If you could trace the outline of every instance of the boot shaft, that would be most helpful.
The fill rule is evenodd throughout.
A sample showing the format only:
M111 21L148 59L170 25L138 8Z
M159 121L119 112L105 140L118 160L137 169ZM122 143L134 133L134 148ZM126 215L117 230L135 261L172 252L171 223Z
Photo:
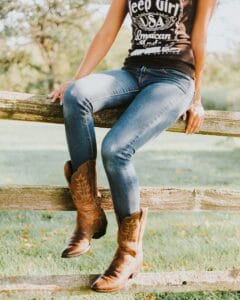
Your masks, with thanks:
M88 251L90 244L90 240L93 238L99 238L106 233L107 220L105 213L100 204L100 199L101 195L97 189L96 164L96 160L89 160L79 166L77 170L73 172L71 161L69 159L64 166L64 174L67 181L74 205L77 211L76 226L74 232L62 254L62 257L72 257L80 255Z
M111 292L116 291L120 289L125 286L129 279L136 275L140 270L142 266L143 262L142 239L146 221L148 208L144 208L137 212L132 214L126 217L121 221L116 214L118 225L118 246L117 250L114 255L113 259L111 263L107 269L91 286L92 290L103 292Z
M79 166L77 170L74 173L72 170L71 161L67 161L64 166L64 174L69 186L69 188L71 192L74 203L78 202L87 201L95 201L97 200L98 192L97 187L96 164L96 160L88 160Z
M122 221L117 215L118 231L118 235L117 239L119 247L120 248L125 251L129 253L133 256L140 252L141 254L142 250L142 240L146 222L147 218L148 208L141 208L139 212L134 213L129 216L125 217Z

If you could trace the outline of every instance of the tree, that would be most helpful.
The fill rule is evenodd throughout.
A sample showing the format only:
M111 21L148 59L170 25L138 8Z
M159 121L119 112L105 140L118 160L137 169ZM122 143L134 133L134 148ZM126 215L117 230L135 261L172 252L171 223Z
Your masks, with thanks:
M26 89L31 89L32 84L41 90L51 90L54 84L54 80L64 72L68 73L71 65L77 58L72 52L77 50L81 54L84 50L85 42L88 36L88 32L91 25L91 16L92 12L89 8L90 0L30 0L26 1L22 0L5 0L0 6L0 16L2 28L0 35L1 46L0 55L1 71L15 71L19 68L24 69L23 74L31 76L31 72L38 75L38 80L32 81ZM68 64L64 58L66 54L68 55Z

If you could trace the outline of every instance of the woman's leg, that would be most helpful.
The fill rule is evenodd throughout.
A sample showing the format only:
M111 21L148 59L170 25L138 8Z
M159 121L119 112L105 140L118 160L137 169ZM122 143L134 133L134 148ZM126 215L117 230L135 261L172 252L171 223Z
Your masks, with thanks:
M117 69L109 71L94 73L84 77L77 81L65 91L64 98L63 108L67 141L71 159L64 164L64 174L67 180L74 204L77 210L76 228L67 245L62 253L62 257L72 257L80 255L86 252L90 247L90 242L91 238L99 238L105 234L107 225L107 220L106 215L98 200L99 192L97 188L96 157L97 154L95 134L92 113L106 107L113 107L131 101L138 90L138 86L134 76L125 70Z
M159 81L148 85L141 90L104 138L101 151L103 161L108 180L111 188L112 197L116 212L122 218L140 210L140 196L139 185L134 166L131 159L136 150L138 149L148 141L158 135L176 121L182 113L186 111L192 101L194 89L194 84L191 78L187 79L169 71L169 79L165 75L163 81L160 77Z
M152 138L156 137L158 134L171 125L189 106L193 96L193 81L172 73L168 79L166 74L160 78L158 82L153 83L143 88L131 103L103 140L102 149L102 156L110 185L118 224L118 247L108 268L91 285L91 289L101 292L111 292L116 291L125 286L129 279L139 273L143 263L143 256L142 241L147 215L147 208L140 208L139 188L135 170L131 162L131 158L135 151ZM149 76L139 77L141 78L150 79ZM152 79L156 79L155 74Z
M134 97L139 90L137 82L133 75L128 72L128 71L120 69L114 69L90 74L74 82L65 92L64 96L63 109L65 125L65 130L68 148L70 155L73 171L76 171L79 165L90 159L96 159L97 151L96 141L93 118L92 113L100 110L104 108L114 107L123 104L129 103Z

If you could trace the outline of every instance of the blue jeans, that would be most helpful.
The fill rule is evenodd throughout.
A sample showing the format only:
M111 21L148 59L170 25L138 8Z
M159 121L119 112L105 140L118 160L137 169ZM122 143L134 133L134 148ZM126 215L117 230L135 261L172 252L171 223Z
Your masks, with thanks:
M174 69L150 68L143 66L108 70L92 73L77 80L66 89L64 95L63 108L66 137L73 170L74 172L81 164L90 159L96 159L97 153L96 140L92 113L103 109L125 104L127 108L102 140L101 152L102 160L109 184L115 212L122 218L140 210L140 192L138 179L131 158L138 149L151 139L155 138L164 130L171 126L188 108L192 102L194 91L194 80L187 75Z

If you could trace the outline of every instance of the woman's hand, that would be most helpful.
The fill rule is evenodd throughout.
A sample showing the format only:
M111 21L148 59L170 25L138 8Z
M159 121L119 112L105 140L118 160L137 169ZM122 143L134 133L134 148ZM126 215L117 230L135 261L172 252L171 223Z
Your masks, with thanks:
M186 132L187 134L191 134L194 133L199 132L204 120L204 113L205 115L204 109L202 105L201 101L199 97L197 97L197 100L193 100L193 101L188 110L187 109L188 114Z
M64 92L67 88L68 87L74 82L74 80L70 80L70 81L65 82L60 85L46 97L52 99L51 101L54 102L57 100L61 100L60 101L61 106L63 102Z
M202 80L203 70L207 51L206 50L207 34L208 26L217 2L217 0L210 0L208 1L197 1L197 5L192 32L191 33L191 46L193 51L195 66L195 73L194 77L195 83L195 92L194 99L188 111L189 112L188 117L187 124L186 133L194 133L199 131L204 119L204 110L201 103L201 93L200 95Z

